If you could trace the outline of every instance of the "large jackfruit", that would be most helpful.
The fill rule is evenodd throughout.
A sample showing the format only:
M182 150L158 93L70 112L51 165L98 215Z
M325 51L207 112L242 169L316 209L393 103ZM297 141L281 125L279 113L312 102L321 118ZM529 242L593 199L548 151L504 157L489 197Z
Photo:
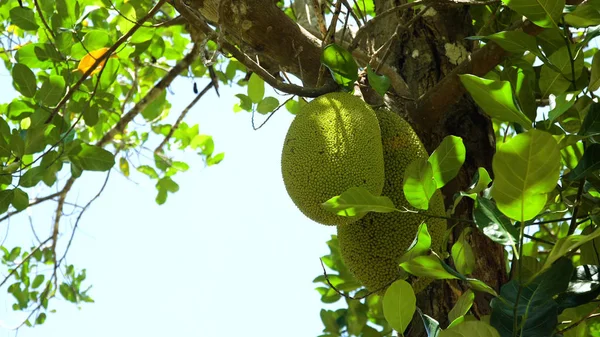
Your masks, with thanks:
M391 212L393 213L369 213L357 222L347 225L337 227L339 244L343 260L349 269L359 281L371 291L383 292L387 286L400 276L400 269L398 261L415 238L417 230L422 221L426 221L428 230L432 238L432 248L437 251L443 238L446 227L446 221L438 218L431 218L415 213ZM398 115L386 109L381 109L376 111L380 124L384 152L385 172L385 183L382 195L389 196L398 210L404 207L413 209L405 199L402 186L405 168L415 159L428 156L424 146L409 124ZM445 209L441 193L437 190L430 202L428 213L441 216L445 214ZM417 292L423 289L431 280L422 279L412 285Z
M342 217L322 209L322 203L354 186L364 187L377 196L381 194L384 182L384 167L380 128L375 112L363 100L346 93L331 93L319 97L304 106L294 119L288 131L284 144L281 163L284 182L288 193L295 204L306 216L317 222L328 225L341 225L356 221L359 217Z

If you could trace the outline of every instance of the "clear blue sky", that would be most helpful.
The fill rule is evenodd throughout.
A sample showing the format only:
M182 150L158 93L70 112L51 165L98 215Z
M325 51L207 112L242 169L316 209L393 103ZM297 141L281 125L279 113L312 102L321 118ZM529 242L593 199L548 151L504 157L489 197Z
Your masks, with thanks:
M201 132L214 136L217 152L226 152L222 164L206 168L195 154L175 154L192 165L190 170L175 177L180 186L180 192L170 195L166 205L156 205L154 183L135 171L128 181L115 168L104 194L84 215L67 262L88 270L88 284L94 285L90 293L97 303L82 305L82 310L58 297L50 303L57 313L50 314L44 326L20 329L18 336L179 336L225 336L229 335L307 337L320 335L322 330L319 311L323 307L311 279L322 273L318 258L328 252L325 242L336 229L313 223L300 213L287 196L280 173L280 153L284 136L293 117L282 108L260 131L252 131L248 113L233 113L234 94L246 89L221 87L221 99L217 98L213 91L206 95L188 115L188 124L200 123ZM28 246L33 243L28 217L17 217L9 223L0 223L0 239L10 225L5 246L22 245ZM6 327L17 325L23 316L12 311L13 298L7 298L5 285L0 291L0 337L16 335ZM103 179L103 175L87 172L77 182L70 196L83 203L96 193ZM194 98L189 80L179 80L171 88L175 94L168 97L173 104L172 113L177 114ZM33 223L40 236L46 235L51 227L53 203L31 209ZM10 74L0 65L0 102L10 101L14 97L7 94L12 87ZM63 233L70 233L71 222L62 222ZM206 84L200 80L199 89Z

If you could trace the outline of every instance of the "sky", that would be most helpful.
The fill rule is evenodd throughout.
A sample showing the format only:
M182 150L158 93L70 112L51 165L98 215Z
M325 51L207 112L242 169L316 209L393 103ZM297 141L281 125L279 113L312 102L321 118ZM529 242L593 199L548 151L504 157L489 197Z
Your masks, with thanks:
M336 228L314 223L300 213L287 195L280 172L280 154L285 135L293 116L283 109L276 113L262 129L253 132L248 112L234 113L232 109L237 100L233 95L246 90L235 86L230 88L221 85L219 99L212 90L193 108L186 118L188 125L199 123L201 133L214 136L216 152L225 152L225 159L218 165L206 167L195 153L175 153L175 157L190 164L190 170L173 177L180 186L179 192L169 195L166 205L158 206L154 200L156 193L154 182L133 170L128 180L115 167L104 193L83 216L67 261L88 271L86 285L93 285L89 293L96 303L82 304L81 309L58 296L50 304L56 310L43 325L19 330L17 336L88 336L216 336L223 335L308 337L320 335L323 327L319 317L320 308L332 307L321 303L312 280L323 272L318 257L328 253L326 243ZM0 240L5 240L5 246L32 246L33 242L28 216L21 216L0 224ZM7 297L5 285L0 291L0 337L16 336L12 328L22 321L24 315L12 311L13 297ZM69 195L83 203L96 194L104 178L102 174L86 171ZM168 98L173 104L171 113L177 115L193 98L190 80L179 79L170 87ZM39 236L49 235L55 203L30 209L29 214ZM10 74L0 64L0 103L9 102L15 95ZM62 222L63 233L70 233L72 222ZM198 81L198 88L204 87L206 78Z

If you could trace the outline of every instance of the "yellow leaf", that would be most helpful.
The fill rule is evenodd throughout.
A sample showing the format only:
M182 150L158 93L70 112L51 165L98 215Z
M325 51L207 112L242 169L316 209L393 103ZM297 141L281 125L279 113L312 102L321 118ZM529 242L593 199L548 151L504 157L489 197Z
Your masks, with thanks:
M81 71L83 73L87 72L94 64L98 58L102 57L110 48L105 47L90 52L81 59L78 66L77 70ZM93 75L99 72L106 63L106 58L94 69L90 75ZM113 55L112 57L117 57Z

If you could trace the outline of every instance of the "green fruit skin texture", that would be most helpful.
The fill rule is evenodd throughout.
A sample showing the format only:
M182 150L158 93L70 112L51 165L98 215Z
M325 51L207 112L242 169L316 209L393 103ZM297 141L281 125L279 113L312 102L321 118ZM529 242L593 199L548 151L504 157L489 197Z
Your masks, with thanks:
M377 213L371 212L355 223L337 227L338 237L342 257L345 264L354 275L368 290L383 293L388 285L401 276L398 261L411 244L422 221L426 221L428 230L432 239L432 249L437 251L441 245L446 228L446 220L436 218L427 218L421 214L399 212L385 213ZM405 168L416 158L427 158L428 154L420 140L409 124L398 115L386 109L380 109L376 111L380 124L384 152L385 170L385 183L382 195L390 197L397 209L413 209L405 199L402 186ZM445 209L441 193L437 190L430 202L428 213L445 216ZM428 279L419 279L412 284L416 292L422 290L432 281Z
M383 153L379 124L374 111L361 99L346 93L329 93L315 99L303 107L292 122L285 139L281 160L282 174L286 189L292 200L304 215L316 222L327 225L343 225L357 221L359 217L343 217L329 212L322 208L321 204L333 197L341 194L349 188L355 186L365 188L375 195L381 195L384 183L384 172Z

